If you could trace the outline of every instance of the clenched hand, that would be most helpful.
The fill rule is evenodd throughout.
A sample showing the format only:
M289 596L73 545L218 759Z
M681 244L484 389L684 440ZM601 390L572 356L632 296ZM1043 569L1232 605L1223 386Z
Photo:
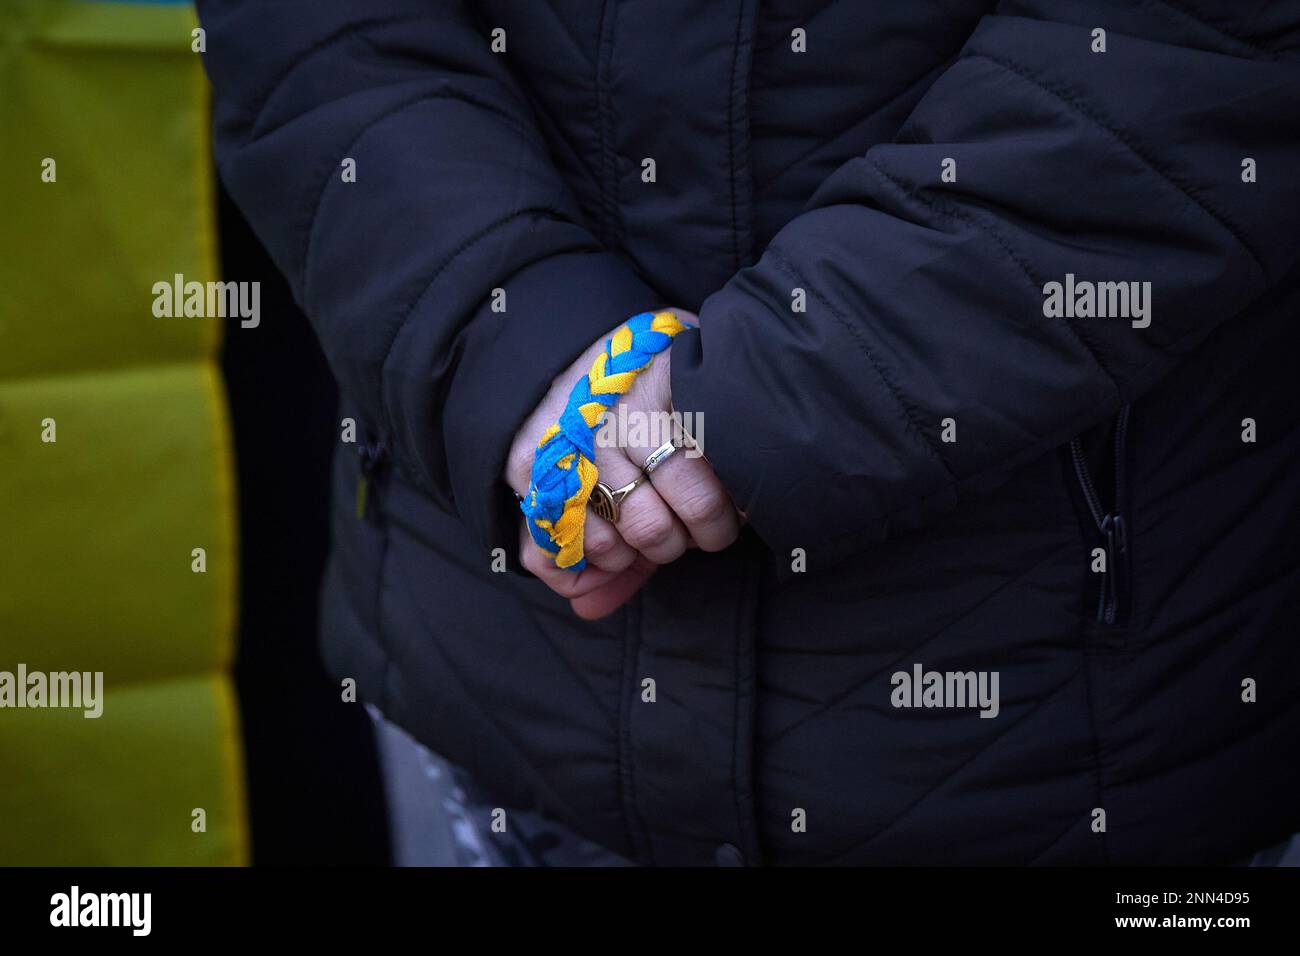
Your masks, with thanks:
M739 532L740 518L728 495L705 458L682 449L672 455L622 501L618 523L613 525L588 509L585 528L586 568L577 574L556 568L551 558L535 545L520 517L520 556L523 566L563 597L568 598L576 614L592 620L613 612L639 590L657 567L679 558L689 546L717 552L731 544ZM630 428L618 435L612 424L622 405L629 421L662 422L672 413L670 348L657 355L610 413L597 436L596 463L602 481L613 489L628 484L640 474L646 458L667 436L651 428ZM563 411L574 383L589 371L608 336L601 337L555 380L544 399L519 429L508 456L505 480L519 495L526 493L538 439ZM673 310L685 323L698 324L697 316L682 310Z

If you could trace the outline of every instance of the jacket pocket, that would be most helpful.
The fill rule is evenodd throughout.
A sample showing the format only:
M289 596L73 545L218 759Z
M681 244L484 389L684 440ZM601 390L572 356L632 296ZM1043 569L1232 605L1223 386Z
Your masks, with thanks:
M1126 623L1131 607L1131 548L1127 483L1131 406L1123 405L1117 414L1114 422L1113 459L1113 485L1109 497L1102 496L1090 470L1081 437L1071 440L1069 450L1075 477L1095 529L1094 545L1089 549L1091 554L1090 566L1095 580L1095 619L1100 625L1117 626Z

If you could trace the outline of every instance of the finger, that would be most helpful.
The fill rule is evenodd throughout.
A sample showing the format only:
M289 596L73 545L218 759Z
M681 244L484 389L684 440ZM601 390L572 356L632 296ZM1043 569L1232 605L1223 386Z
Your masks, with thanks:
M618 572L628 567L637 555L637 551L625 542L613 525L601 518L592 511L588 509L584 527L584 555L590 565L604 570ZM530 562L539 562L543 567L548 562L553 565L553 559L538 548L531 538L521 546L521 559L528 554ZM565 572L570 577L574 577L573 573Z
M521 497L527 493L531 479L532 466L537 449L536 443L530 442L526 444L519 443L511 449L508 455L504 474L507 484L516 495ZM538 436L544 432L545 426L537 432Z
M525 524L521 521L519 555L521 564L558 595L571 599L587 594L612 580L620 572L607 570L589 565L577 573L557 568L553 558L545 552L533 541Z
M625 542L654 563L659 564L671 563L684 553L688 539L686 529L648 481L643 480L621 502L619 519L615 526ZM620 488L642 475L619 448L598 448L597 461L601 480L612 489Z
M735 541L739 532L739 517L727 492L706 460L694 454L690 445L680 448L659 464L649 476L655 490L683 523L696 544L706 552L720 551ZM654 449L643 449L629 446L628 453L634 464L642 463Z
M562 414L574 382L589 370L595 358L605 348L603 338L592 345L557 379L540 404L521 425L517 437L508 454L505 472L506 481L516 494L523 495L529 486L534 459L541 438L551 426L557 422Z
M636 556L636 551L624 542L621 536L613 526L593 513L588 511L584 527L584 554L590 566L616 572L624 570ZM528 493L534 448L528 447L522 452L513 449L505 472L508 483L518 498ZM537 569L547 570L554 562L530 540L521 545L520 557L527 568L539 577L550 579L550 574L539 574ZM564 572L568 579L576 577L572 572Z
M653 575L658 566L639 555L635 562L625 570L601 586L581 596L571 600L571 606L577 616L585 620L596 620L612 613L629 600Z
M638 552L624 540L616 528L593 511L588 508L584 532L584 552L589 564L608 571L619 572L629 567L638 556Z

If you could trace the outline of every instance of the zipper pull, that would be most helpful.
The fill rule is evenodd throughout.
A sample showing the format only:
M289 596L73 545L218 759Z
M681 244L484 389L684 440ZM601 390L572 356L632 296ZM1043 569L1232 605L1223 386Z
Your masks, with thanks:
M1118 554L1122 555L1127 552L1127 536L1126 523L1122 515L1116 514L1106 516L1111 529L1111 535Z
M1099 609L1098 619L1101 623L1113 625L1116 621L1120 599L1120 589L1121 561L1127 551L1127 537L1126 526L1122 516L1117 514L1106 514L1102 521L1101 530L1105 538L1108 565L1104 582L1104 591L1102 605Z
M383 444L377 443L373 445L359 445L358 450L360 465L360 472L356 489L356 517L364 520L366 513L369 481L371 476L379 466L384 455Z

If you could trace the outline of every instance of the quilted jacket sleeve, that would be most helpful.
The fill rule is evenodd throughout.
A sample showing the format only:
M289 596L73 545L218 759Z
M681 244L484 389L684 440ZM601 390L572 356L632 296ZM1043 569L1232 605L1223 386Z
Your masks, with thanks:
M221 179L281 269L317 332L335 375L409 477L463 517L483 546L513 546L517 516L505 487L497 482L514 432L567 363L623 317L656 304L655 296L622 261L599 248L551 161L522 92L491 45L490 32L472 22L459 3L442 0L198 0L207 46L205 61L215 92L216 152ZM491 308L495 288L506 292L504 313ZM355 182L345 181L345 160L355 161Z
M703 304L700 332L678 337L673 350L673 405L704 416L706 453L761 537L780 554L801 546L827 564L881 540L893 519L909 525L931 520L1005 470L1044 454L1149 390L1185 351L1286 280L1300 256L1300 72L1300 5L1017 0L981 22L956 60L927 93L896 138L839 168L761 256ZM1151 321L1045 316L1045 284L1077 280L1151 283ZM956 442L944 441L943 420L954 419ZM948 159L955 160L955 182L941 176Z

